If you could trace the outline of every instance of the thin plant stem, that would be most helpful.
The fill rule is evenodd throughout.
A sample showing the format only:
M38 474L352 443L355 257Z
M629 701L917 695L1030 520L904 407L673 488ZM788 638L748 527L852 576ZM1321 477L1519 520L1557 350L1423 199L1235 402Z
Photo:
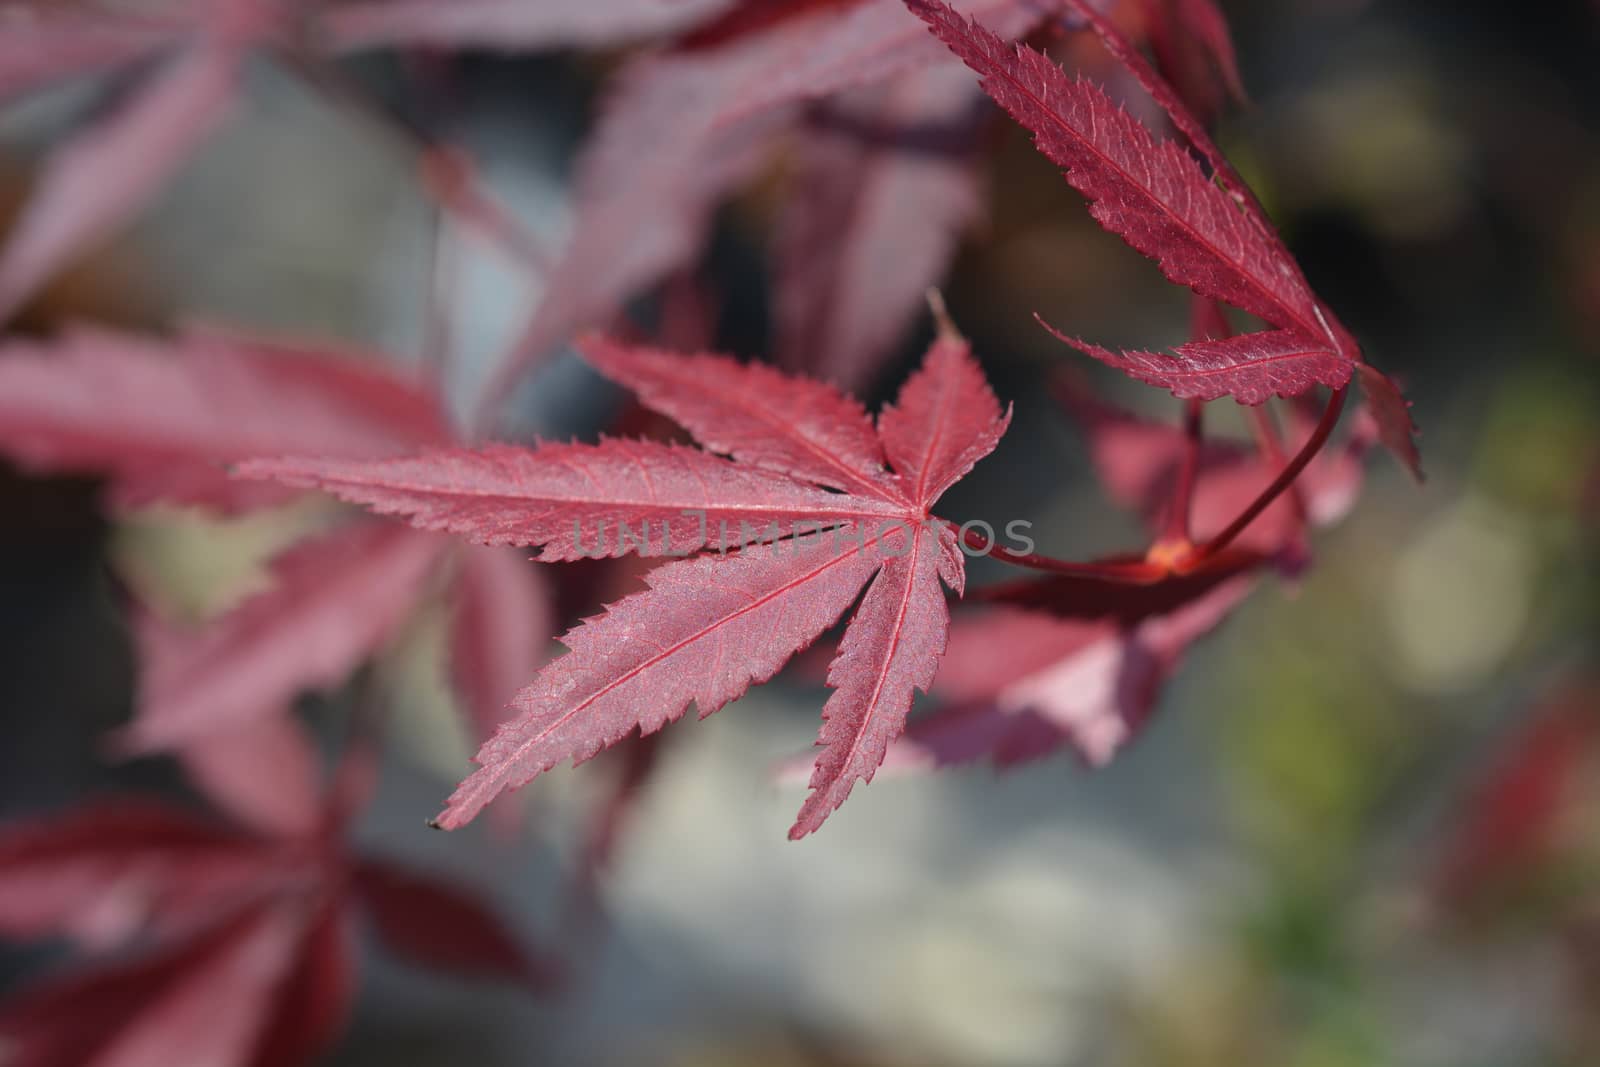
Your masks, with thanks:
M1266 404L1249 409L1258 448L1271 464L1280 465L1286 462L1287 456L1283 439L1276 421ZM1289 491L1292 505L1299 525L1303 530L1309 523L1309 514L1302 488L1297 482Z
M1166 525L1167 540L1185 544L1189 542L1194 491L1198 476L1203 448L1203 402L1191 398L1185 403L1184 424L1186 445Z
M1051 573L1141 584L1158 580L1167 574L1166 568L1140 559L1088 561L1069 561L1033 553L1019 553L1004 547L978 531L961 527L948 520L942 520L975 552L1014 566Z
M1327 442L1338 421L1348 394L1348 385L1334 391L1324 412L1311 436L1268 487L1261 492L1226 528L1197 550L1197 558L1202 561L1214 556L1227 547L1286 490L1290 487Z

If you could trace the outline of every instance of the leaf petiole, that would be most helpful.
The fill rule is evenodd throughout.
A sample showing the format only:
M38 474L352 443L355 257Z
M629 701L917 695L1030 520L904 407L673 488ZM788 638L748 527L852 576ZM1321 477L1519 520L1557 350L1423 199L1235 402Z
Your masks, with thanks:
M1311 461L1326 444L1339 419L1348 394L1348 385L1334 391L1322 416L1310 437L1269 486L1250 503L1226 528L1197 550L1198 560L1211 558L1227 547L1286 490L1290 488Z
M1133 584L1142 584L1157 581L1169 574L1168 569L1156 563L1137 558L1124 558L1093 561L1069 561L1033 553L1021 553L1008 549L976 530L959 526L949 520L940 520L961 538L968 547L978 554L1020 567L1058 574L1096 578Z

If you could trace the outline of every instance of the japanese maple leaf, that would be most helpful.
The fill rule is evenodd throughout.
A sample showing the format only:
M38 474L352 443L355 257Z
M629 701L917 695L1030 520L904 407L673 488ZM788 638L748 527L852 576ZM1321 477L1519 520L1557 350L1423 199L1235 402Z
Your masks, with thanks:
M629 300L698 256L716 206L771 158L802 114L800 104L886 81L950 60L897 0L820 3L798 0L772 5L781 17L755 18L706 27L679 47L640 56L626 65L609 87L599 121L580 154L573 184L574 216L571 234L523 333L497 369L485 396L493 404L526 371L581 329L608 324ZM962 0L962 6L1008 36L1026 33L1051 13L1035 0ZM932 271L943 256L918 256L917 271ZM918 291L937 280L926 276L916 283Z
M337 350L327 345L298 345L195 328L167 340L77 326L51 342L13 340L0 345L0 452L32 472L100 475L107 479L108 503L117 510L163 501L234 511L284 500L286 494L229 480L226 465L251 455L308 446L338 454L379 457L450 440L453 434L429 390L414 377L387 368L371 354Z
M1274 327L1262 332L1180 345L1173 356L1147 352L1117 352L1058 335L1091 356L1181 397L1208 401L1229 395L1245 404L1304 394L1319 385L1343 389L1359 371L1385 442L1414 472L1418 467L1409 414L1392 382L1362 361L1358 344L1318 299L1253 197L1176 93L1102 16L1081 0L1068 0L1152 95L1211 170L1177 142L1162 141L1091 82L1070 77L1049 58L1025 46L1015 46L937 0L903 0L942 42L980 75L984 90L1034 135L1037 148L1063 169L1064 178L1090 201L1090 213L1101 225L1156 262L1168 278L1203 296L1247 311Z
M1221 111L1224 99L1229 96L1244 102L1245 96L1232 37L1226 19L1215 0L1140 0L1146 36L1165 76L1192 112L1204 119L1213 118Z
M428 529L454 531L486 543L541 545L543 560L571 559L584 553L679 554L710 548L726 551L668 564L647 574L648 590L625 598L562 638L569 649L513 700L517 715L477 755L481 768L461 784L436 822L447 829L463 825L506 788L518 787L565 759L581 762L633 732L652 733L696 703L703 718L769 678L838 619L866 588L828 674L834 693L826 705L811 793L790 833L796 838L816 829L858 780L869 779L904 722L916 690L928 688L943 649L948 616L940 583L961 592L965 565L950 528L929 517L934 502L996 444L1008 423L963 340L947 326L875 428L856 404L829 386L708 355L685 357L590 338L580 346L591 363L696 436L705 452L635 441L430 452L409 459L369 462L314 459L267 460L242 464L239 474L322 488Z
M920 309L924 293L945 273L963 233L981 219L985 191L976 150L989 108L964 69L946 64L907 74L885 85L840 95L813 114L793 146L795 166L773 230L775 353L780 364L855 391L869 387Z
M443 586L451 607L449 665L471 736L486 739L504 717L506 701L543 658L553 631L548 592L540 574L513 553L450 543L401 526L357 521L299 541L272 562L270 586L222 615L198 623L178 624L148 612L136 613L135 633L140 665L136 718L114 736L114 751L126 756L179 751L264 719L288 715L298 694L334 688L389 643L431 593Z
M355 523L301 542L274 561L271 587L221 616L196 626L180 626L146 614L135 626L140 656L138 716L118 737L118 748L127 754L168 750L262 717L288 714L301 691L333 688L396 632L422 597L430 577L449 545L405 529L377 523Z
M295 1067L315 1059L343 1030L355 991L353 923L364 917L392 954L423 967L465 977L547 986L556 974L550 962L529 950L474 896L434 877L348 852L345 826L369 789L370 772L346 767L327 799L297 826L231 826L161 803L129 797L102 801L0 830L0 931L15 938L75 934L99 924L101 935L91 948L115 950L17 995L0 1012L0 1038L9 1062L24 1067L148 1067L201 1062L219 1067ZM274 782L283 791L315 798L319 783L291 771ZM304 771L316 763L306 750L286 765ZM304 749L304 736L285 734L289 744Z
M284 487L229 479L227 465L256 454L309 447L348 457L376 457L454 441L434 388L374 357L313 345L191 330L170 341L79 328L51 344L17 341L0 347L0 451L34 472L101 475L114 510L162 500L233 511L284 500ZM137 720L117 738L124 754L179 749L262 718L286 714L299 692L336 685L393 636L444 577L453 601L452 666L476 737L486 738L502 718L505 702L541 660L553 630L546 591L535 568L503 551L451 545L405 527L361 522L304 538L272 563L272 586L204 625L179 625L139 611L135 628L142 661Z

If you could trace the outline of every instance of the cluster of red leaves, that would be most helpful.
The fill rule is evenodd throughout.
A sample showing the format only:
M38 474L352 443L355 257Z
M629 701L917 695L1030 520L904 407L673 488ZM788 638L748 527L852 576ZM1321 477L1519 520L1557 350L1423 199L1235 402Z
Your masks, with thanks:
M507 788L641 734L587 848L599 862L656 750L650 735L695 705L704 717L738 698L851 614L833 657L810 791L790 836L809 834L882 765L915 768L984 759L1005 766L1068 746L1100 764L1136 733L1189 646L1220 623L1270 571L1305 567L1311 528L1342 516L1359 492L1363 455L1376 438L1417 469L1408 405L1316 294L1248 189L1205 130L1239 82L1225 23L1212 0L1142 0L1140 20L1156 66L1087 0L611 0L175 0L169 5L17 4L0 39L0 104L70 77L126 71L125 98L57 151L0 256L0 317L148 200L227 110L246 54L262 55L344 97L331 55L378 46L535 48L653 42L618 71L575 173L573 234L545 276L545 294L480 399L480 430L537 360L659 283L693 268L717 205L776 159L790 158L772 241L776 369L586 337L588 362L689 432L700 448L645 439L471 448L443 414L436 387L350 354L193 330L162 341L84 330L0 349L0 451L32 471L99 474L115 511L162 500L235 513L318 488L411 524L352 520L308 536L273 563L271 587L199 628L133 608L141 665L138 716L117 738L123 753L175 752L214 803L267 832L244 838L165 811L90 811L15 831L0 884L0 928L149 943L149 953L42 994L0 1021L27 1064L169 1062L198 1012L225 1020L194 1057L229 1064L297 1062L338 1027L348 986L342 924L359 901L402 955L526 978L534 972L479 913L446 892L344 855L353 795L318 804L290 710L299 693L339 685L431 595L453 598L452 670L485 746L437 824L462 826ZM1084 564L1013 553L931 515L937 499L997 445L1008 421L965 341L945 319L922 365L875 421L840 389L870 383L981 212L987 97L1028 130L1102 224L1195 294L1195 330L1170 354L1069 344L1186 402L1182 425L1146 423L1069 390L1109 495L1150 523L1148 551ZM556 614L539 572L506 546L538 546L541 564L595 557L675 558L562 639L569 651L537 672ZM1098 88L1029 46L1086 26L1167 117L1177 139L1163 139ZM539 260L453 158L425 144L429 188L460 217ZM966 550L1054 574L980 591L986 605L951 622L945 591L964 591ZM1251 407L1256 447L1204 438L1202 404L1227 397ZM1329 441L1355 378L1368 400L1343 440ZM443 941L428 940L417 911L458 915ZM916 692L933 690L946 706L910 720ZM1265 324L1236 337L1222 304ZM115 888L93 907L87 888Z
M31 471L93 473L105 477L108 505L118 510L164 500L228 513L283 502L292 492L229 478L228 464L256 455L300 450L313 440L324 454L354 457L393 455L453 441L432 387L358 353L194 330L167 342L78 329L47 345L16 341L0 348L0 448ZM543 656L552 630L547 594L539 572L507 553L453 547L446 541L387 525L353 523L309 536L273 562L271 587L203 626L178 626L147 610L137 613L136 633L143 656L137 717L119 740L129 754L177 750L194 741L285 713L303 690L333 688L384 644L442 579L454 603L456 673L477 731L485 737L500 720L505 701Z
M1266 416L1260 455L1202 449L1197 434L1153 428L1139 447L1104 442L1138 432L1125 418L1100 417L1096 429L1108 481L1146 508L1169 507L1156 550L1126 571L1154 585L1108 589L1106 567L989 594L1036 610L976 619L957 643L957 667L945 683L958 707L914 727L901 752L923 745L935 762L988 756L1004 763L1039 755L1067 741L1101 762L1137 728L1185 647L1220 621L1254 584L1251 574L1270 561L1303 562L1305 525L1338 516L1353 498L1369 431L1354 434L1346 452L1311 469L1347 386L1359 371L1373 401L1363 419L1410 464L1416 462L1409 419L1389 381L1362 363L1355 342L1316 298L1253 199L1177 95L1094 9L1075 6L1171 117L1210 172L1179 146L1159 140L1090 83L1071 80L1041 54L1010 45L939 3L907 0L954 52L983 75L983 88L1037 135L1040 147L1091 200L1094 216L1202 298L1233 304L1277 328L1236 338L1212 322L1172 357L1080 346L1099 359L1193 401L1305 396L1320 385L1340 391L1314 427L1294 408L1299 466L1288 465ZM572 651L517 698L523 714L479 754L484 767L453 797L439 823L459 826L505 786L519 784L567 757L582 761L636 727L647 733L680 714L692 698L706 715L815 638L854 598L860 578L839 579L848 594L815 617L810 570L800 586L773 562L781 541L773 527L771 553L744 547L734 559L677 564L657 572L650 593L627 599L565 639ZM725 524L750 519L748 488L710 470L698 476L702 493L685 492L684 458L611 441L582 452L590 483L616 492L628 485L619 467L638 471L626 498L567 490L576 445L359 464L292 460L250 466L246 472L329 489L348 499L487 541L544 545L544 558L562 559L596 523L657 520L664 551L708 547L683 529L685 508ZM833 687L809 801L791 834L811 831L857 779L871 776L905 722L913 691L931 681L931 663L900 663L915 583L897 577L898 597L863 599L828 676ZM794 407L814 408L815 387L733 367L707 374L704 356L677 363L595 342L586 351L599 367L687 426L707 447L854 495L860 479L824 479L774 442L795 428ZM829 509L767 489L789 523L846 524L868 518L837 497ZM784 633L774 658L758 613L792 598L798 633ZM706 657L721 666L729 634L749 658L731 682L705 678ZM930 602L921 607L936 631L912 643L935 662L944 644L944 610ZM731 578L742 600L708 612L701 597ZM741 432L757 410L767 444L758 452ZM933 379L944 338L908 391ZM980 417L990 403L977 383L967 390ZM1294 497L1277 498L1285 473L1301 484ZM779 584L752 584L751 560ZM824 445L839 467L837 440ZM1151 490L1177 484L1180 497ZM729 403L723 382L739 382Z
M340 1033L353 991L347 928L352 908L365 909L391 949L426 966L488 977L546 980L548 966L529 959L481 906L447 885L344 852L344 830L367 794L354 764L342 794L321 806L313 755L290 712L302 691L335 687L379 648L443 580L453 603L453 671L477 733L487 737L510 695L543 656L552 630L547 595L537 570L505 551L461 547L400 527L358 521L311 534L273 561L269 587L204 625L178 624L137 605L132 613L141 666L135 719L115 740L124 755L172 751L208 798L253 831L235 832L165 807L110 802L18 827L0 841L0 931L13 936L92 935L97 946L141 948L26 993L0 1019L0 1040L23 1065L170 1063L178 1049L211 1063L272 1065L304 1063ZM228 478L228 462L310 439L343 456L385 455L452 440L431 388L353 354L194 330L168 343L81 329L48 346L16 341L0 352L0 448L30 470L96 473L105 478L107 504L117 511L159 500L230 513L280 503L293 494Z
M616 76L575 170L575 219L567 247L547 280L548 290L500 370L488 402L580 328L609 321L629 298L698 257L716 207L774 157L794 157L773 244L777 351L788 366L852 387L868 384L910 324L926 290L947 268L961 233L978 220L981 197L981 98L968 80L952 76L952 60L896 0L776 0L740 5L667 46L632 59ZM1027 0L963 0L963 8L1009 38L1025 35L1047 19L1050 7Z
M1237 82L1231 47L1215 7L1201 1L1144 5L1149 40L1182 89L1172 87L1092 4L1066 5L1164 110L1187 144L1161 140L1095 86L936 0L792 2L685 10L660 23L615 11L617 33L691 31L625 69L579 171L577 231L500 386L524 363L690 257L714 201L801 117L801 101L828 98L807 115L805 179L778 222L780 350L793 362L860 377L891 344L916 292L951 254L951 220L970 217L977 198L949 167L971 161L972 95L916 20L981 77L980 87L1033 133L1101 222L1194 291L1207 321L1170 356L1073 343L1094 357L1191 401L1189 424L1142 452L1116 445L1107 479L1171 487L1156 542L1146 557L1081 565L1013 558L1066 576L988 596L1057 613L1046 661L1010 669L1012 683L1110 642L1099 658L1118 665L1067 703L1100 707L1096 725L1067 731L1102 757L1140 717L1186 644L1215 623L1255 568L1304 551L1304 528L1320 502L1304 487L1352 378L1362 376L1379 436L1415 465L1406 405L1315 295L1251 195L1185 102ZM118 504L164 499L234 509L274 499L271 487L222 479L225 463L279 453L316 459L245 463L240 474L317 488L491 545L540 545L542 560L716 552L652 572L650 588L567 636L571 649L515 701L521 715L496 735L439 822L459 826L504 788L679 716L691 700L708 714L818 637L872 583L837 658L812 797L794 831L808 832L880 763L944 650L945 611L937 580L961 590L958 540L927 511L939 494L996 443L1004 422L965 345L947 326L923 369L875 428L840 392L759 369L590 342L590 360L699 437L707 452L639 440L470 451L455 446L430 393L373 369L198 333L166 346L88 332L65 337L51 359L25 350L0 363L8 415L0 443L31 467L105 473ZM530 569L400 528L349 526L298 545L275 565L276 585L197 634L142 616L141 714L121 739L127 751L173 749L283 712L299 691L336 684L391 634L449 556L459 586L462 681L484 726L537 653L546 615ZM441 13L409 3L264 8L242 1L176 9L161 32L199 35L195 55L269 44L295 59L308 24L334 49L383 41L541 43L591 39L606 27L600 12L479 0ZM1320 385L1336 391L1323 420L1297 430L1292 461L1263 416L1263 447L1254 459L1202 445L1196 401L1304 398ZM14 93L135 51L87 49L68 27L83 18L117 40L157 24L74 9L21 20L41 48L5 82ZM1037 5L987 0L972 12L1015 36L1041 24ZM1233 337L1212 300L1252 313L1271 328ZM986 693L993 708L1049 705L1028 685ZM833 553L790 552L800 522L831 534ZM46 172L38 218L72 217L49 201L64 184ZM874 257L908 245L916 254L888 270ZM1127 436L1118 420L1099 419L1097 433ZM970 704L984 684L952 682ZM31 213L10 247L27 249Z
M837 620L870 582L828 678L837 691L827 707L812 795L790 835L809 833L881 762L890 741L902 730L915 690L928 688L944 645L947 614L939 582L961 592L965 562L953 531L929 517L932 504L997 444L1007 422L962 339L947 328L876 428L855 403L830 386L711 356L684 357L592 339L580 346L591 363L694 434L707 452L642 441L438 451L392 461L279 460L246 463L238 474L322 488L428 529L458 532L488 544L539 545L544 560L568 560L584 554L687 555L710 547L716 554L664 566L647 574L650 591L625 598L562 639L570 649L513 701L520 714L479 753L482 769L462 784L437 822L446 828L463 825L506 787L517 787L566 758L582 761L637 729L648 734L681 715L692 700L707 715L769 678Z
M85 332L66 338L53 358L18 352L5 362L8 452L34 467L104 472L119 504L161 499L235 508L273 499L258 483L223 481L224 463L278 452L317 459L246 464L240 473L318 488L492 545L539 545L543 561L625 554L634 522L639 555L718 554L661 568L651 586L567 637L573 650L516 699L521 715L493 739L440 822L459 826L505 787L677 717L692 699L705 715L770 675L829 626L872 581L837 660L814 789L795 833L809 830L881 761L943 650L945 612L937 578L959 591L963 566L954 535L927 519L933 499L999 439L998 406L951 328L876 430L841 393L763 370L590 343L590 359L699 437L708 452L643 441L460 450L428 392L369 369L199 333L168 347ZM1207 325L1171 356L1076 345L1097 358L1192 401L1305 396L1319 385L1339 391L1322 423L1297 433L1295 462L1268 433L1256 459L1201 446L1198 416L1142 451L1112 445L1104 473L1113 485L1168 486L1161 532L1145 560L1082 565L1045 584L989 595L1068 616L1042 645L1055 651L983 697L992 710L1051 704L1022 681L1103 647L1096 684L1074 683L1075 740L1103 757L1140 718L1184 646L1218 620L1259 565L1303 552L1308 491L1272 503L1317 455L1352 377L1362 374L1380 435L1414 464L1406 406L1314 294L1253 198L1175 90L1091 4L1068 5L1166 112L1189 146L1159 139L1094 86L935 0L709 6L694 31L626 68L579 172L577 230L509 372L691 255L709 207L812 98L829 97L825 111L810 112L804 182L778 222L780 349L791 361L860 377L892 342L913 295L951 252L949 218L973 214L973 188L950 177L952 160L970 161L971 94L904 8L923 20L1090 200L1093 215L1206 301ZM335 684L384 641L428 588L447 544L394 528L350 526L298 545L275 565L276 585L198 634L142 617L142 708L121 742L131 752L174 748L284 711L299 691ZM476 551L460 554L457 659L484 725L538 652L545 614L529 570ZM532 17L519 5L483 1L440 14L403 2L263 13L243 4L201 8L204 43L273 40L326 14L334 47L394 40L509 43L507 19ZM1145 5L1150 41L1200 108L1205 86L1236 85L1231 46L1211 4ZM586 39L605 20L556 6L523 27L517 43ZM834 553L778 563L801 521L834 534ZM977 12L1015 35L1039 25L1037 7L995 2ZM1210 301L1228 302L1273 328L1232 337ZM912 262L890 271L873 259L914 232ZM79 67L63 62L7 81L19 91ZM878 545L867 526L902 523L908 544ZM917 439L947 448L958 430L965 452L913 457ZM739 672L707 676L729 646L742 649ZM781 629L739 601L751 598L792 622ZM733 580L727 605L709 604L704 587ZM1127 437L1125 420L1101 419L1097 434ZM60 15L22 24L48 39ZM985 684L947 682L970 704ZM197 32L190 10L166 29Z
M142 798L107 798L0 833L0 933L8 937L70 939L94 956L95 962L22 992L0 1011L0 1050L16 1067L158 1067L179 1063L279 1067L310 1062L336 1038L346 1024L355 991L355 922L363 917L389 953L416 966L459 976L546 988L558 975L551 962L526 953L513 933L473 895L433 876L348 852L344 826L370 792L374 765L360 753L345 761L323 801L307 741L287 719L230 737L228 764L237 771L273 752L294 754L288 763L279 759L273 786L300 806L256 809L264 818L236 827Z

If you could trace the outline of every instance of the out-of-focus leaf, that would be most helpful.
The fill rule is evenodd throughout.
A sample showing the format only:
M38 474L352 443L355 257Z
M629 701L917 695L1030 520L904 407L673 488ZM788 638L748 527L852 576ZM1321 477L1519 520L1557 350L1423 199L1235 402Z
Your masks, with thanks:
M111 114L74 137L52 157L38 178L36 191L0 251L0 320L5 319L57 272L141 210L186 159L196 144L222 122L232 104L241 55L230 49L203 41L191 44L162 71Z
M981 215L984 192L974 151L982 115L968 71L942 64L912 73L881 87L842 97L814 117L794 143L796 166L775 227L775 307L778 361L852 391L869 386L952 259L960 237Z
M111 502L124 507L160 500L234 508L281 500L283 493L230 479L225 464L249 457L310 449L320 454L376 456L449 439L433 397L403 375L320 346L302 346L193 330L172 342L83 328L49 344L15 341L0 347L0 450L32 471L104 475L111 480Z
M337 684L396 630L417 602L433 565L447 545L399 526L356 524L299 545L274 563L275 586L204 628L185 630L146 616L138 627L141 661L139 716L118 736L118 748L129 753L169 749L282 713L300 692Z

